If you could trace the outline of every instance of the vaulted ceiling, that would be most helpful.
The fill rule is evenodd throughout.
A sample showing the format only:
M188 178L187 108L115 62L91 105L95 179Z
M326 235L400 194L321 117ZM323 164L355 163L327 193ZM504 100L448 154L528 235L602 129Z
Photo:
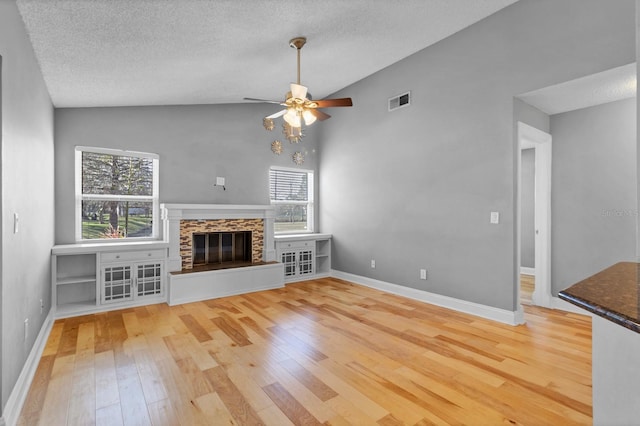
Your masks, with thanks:
M76 107L229 103L242 102L243 96L282 100L290 82L296 81L296 51L289 47L289 39L305 35L309 41L302 51L301 83L308 86L316 99L320 99L447 37L511 4L517 0L262 0L16 0L22 15L55 107Z

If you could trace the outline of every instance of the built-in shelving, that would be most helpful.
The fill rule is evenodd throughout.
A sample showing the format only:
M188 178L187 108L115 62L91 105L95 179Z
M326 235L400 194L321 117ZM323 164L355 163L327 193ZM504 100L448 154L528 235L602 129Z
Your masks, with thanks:
M284 264L285 282L291 282L329 276L331 271L331 234L296 234L294 235L275 235L275 245L278 261Z
M144 242L140 243L120 243L100 244L86 243L54 246L52 250L52 302L57 317L65 317L96 312L123 307L165 301L164 282L164 266L167 244L163 242ZM129 299L111 296L120 290L111 282L107 283L110 292L105 291L105 283L104 272L107 267L118 264L130 265L132 275L131 290L137 292ZM108 306L105 296L107 292L110 296Z
M94 309L97 303L97 257L95 253L80 253L82 254L52 255L52 278L54 283L53 294L53 298L54 306L61 308L65 312L81 311Z

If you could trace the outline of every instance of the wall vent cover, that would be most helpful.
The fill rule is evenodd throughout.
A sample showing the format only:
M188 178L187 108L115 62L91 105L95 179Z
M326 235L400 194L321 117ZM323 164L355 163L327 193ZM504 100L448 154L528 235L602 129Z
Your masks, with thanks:
M410 104L410 91L407 92L388 99L388 110L391 111L404 107L409 106Z

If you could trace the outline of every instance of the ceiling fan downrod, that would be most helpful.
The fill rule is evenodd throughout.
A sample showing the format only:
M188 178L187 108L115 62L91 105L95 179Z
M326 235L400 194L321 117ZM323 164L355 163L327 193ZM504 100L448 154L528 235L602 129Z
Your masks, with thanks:
M306 38L304 37L297 37L292 39L291 39L289 43L290 47L298 49L297 50L297 84L300 85L300 52L302 48L306 43Z

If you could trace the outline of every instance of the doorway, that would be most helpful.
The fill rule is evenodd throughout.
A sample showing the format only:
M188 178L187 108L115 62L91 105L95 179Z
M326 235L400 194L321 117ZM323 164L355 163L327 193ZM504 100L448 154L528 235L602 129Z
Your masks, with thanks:
M518 268L522 266L522 255L523 251L521 229L523 214L522 194L523 190L522 165L522 150L532 150L534 160L533 217L533 226L534 266L528 272L533 275L534 286L531 296L531 304L551 308L552 300L550 284L551 269L551 158L552 138L550 134L519 121L517 125L518 154L518 200L517 205L518 217L517 248ZM518 273L517 288L517 301L520 313L522 311L522 300L520 280L520 273Z

